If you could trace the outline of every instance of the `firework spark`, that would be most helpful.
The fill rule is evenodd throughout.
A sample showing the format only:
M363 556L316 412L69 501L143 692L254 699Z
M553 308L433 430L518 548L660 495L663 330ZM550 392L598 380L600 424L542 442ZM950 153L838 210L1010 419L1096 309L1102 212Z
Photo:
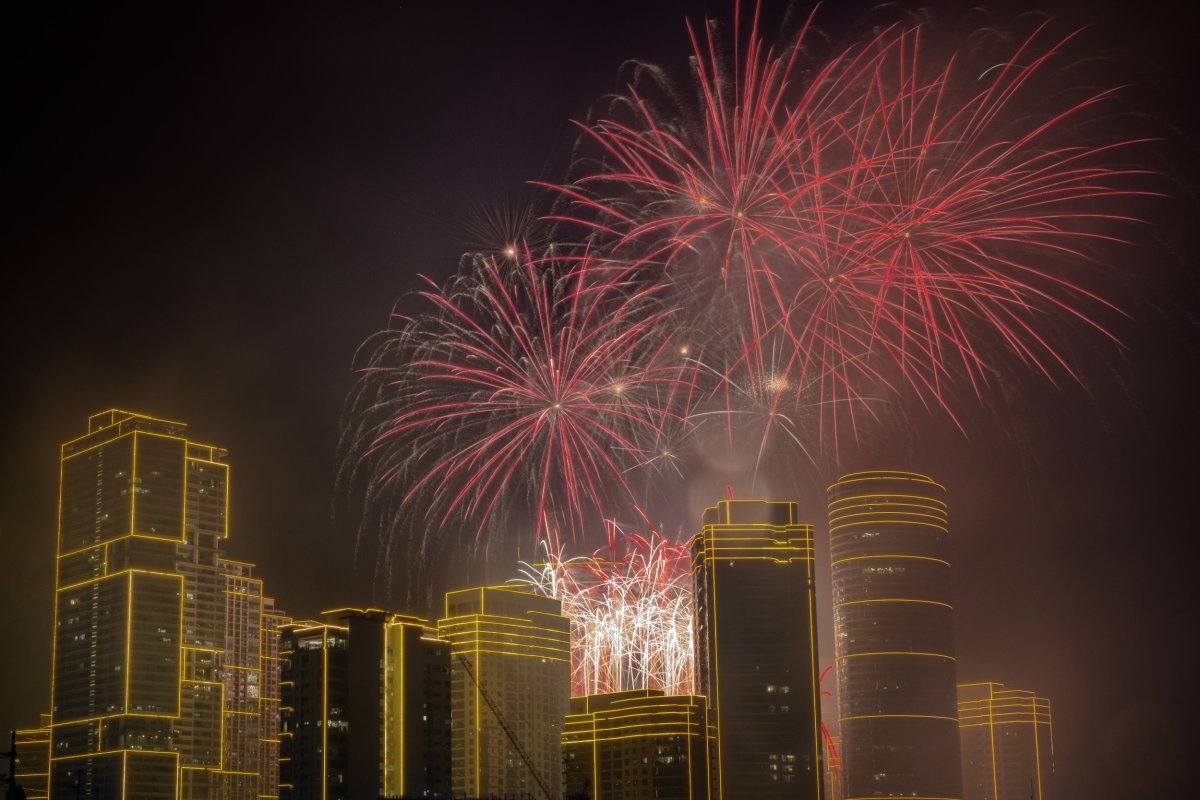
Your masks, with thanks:
M447 289L431 288L419 294L428 311L399 321L398 326L368 343L368 356L351 414L358 423L350 438L350 463L369 480L368 500L399 496L401 509L418 510L431 537L453 520L475 522L477 544L489 522L494 534L516 504L536 536L557 541L561 532L578 532L585 515L604 512L614 502L633 497L625 476L637 436L656 436L669 413L657 403L678 382L679 366L660 333L673 311L659 302L657 288L631 285L626 271L590 257L536 259L526 250L517 264L477 256ZM392 531L386 531L385 546L392 547Z
M564 614L572 620L572 692L576 695L649 688L662 690L669 695L694 693L693 614L690 556L686 545L672 544L654 531L647 535L622 532L614 522L607 522L609 546L596 551L591 558L567 559L553 549L545 546L543 563L523 565L521 583L532 585L538 592L561 599Z
M1138 141L1105 136L1101 122L1114 92L1063 88L1057 68L1073 37L1052 38L1045 24L979 69L976 50L930 59L921 24L894 24L814 62L810 22L774 47L760 34L757 7L748 26L734 14L731 38L712 23L688 30L693 50L690 94L676 92L665 70L641 67L625 93L583 128L583 146L568 181L552 187L558 202L541 233L583 230L584 243L551 246L538 258L507 237L530 228L523 214L488 221L487 254L473 255L447 289L422 292L425 309L367 343L365 372L350 407L348 472L366 477L368 504L384 522L382 569L403 541L426 560L450 523L474 529L476 546L520 530L527 544L548 538L556 551L593 520L662 492L665 481L686 480L692 454L711 451L711 431L721 431L728 451L756 449L755 476L766 458L790 471L839 451L844 432L859 445L878 404L912 398L959 421L959 395L983 396L993 378L1013 363L1049 379L1076 377L1062 333L1073 327L1115 341L1105 322L1116 310L1100 287L1105 246L1121 241L1119 226L1136 221L1120 207L1144 188L1147 171L1121 164Z
M1117 240L1107 229L1132 220L1115 203L1138 194L1145 171L1113 164L1135 141L1080 138L1113 92L1049 92L1051 65L1071 39L1050 40L1043 25L995 68L973 73L962 56L931 66L922 55L920 27L893 26L836 54L807 79L797 57L809 26L778 53L765 44L754 22L743 42L735 17L732 64L722 58L710 24L698 36L692 28L694 103L660 90L672 102L656 103L635 83L610 115L582 127L600 154L578 167L583 174L559 189L566 201L555 219L582 224L621 257L661 267L662 278L687 295L697 271L718 270L725 282L738 273L745 291L731 295L749 333L744 357L756 372L765 370L760 345L780 330L792 341L791 370L826 399L819 425L823 436L836 430L871 393L908 391L954 416L950 390L964 382L977 393L1006 354L1050 377L1076 374L1054 339L1054 328L1071 321L1113 339L1097 317L1114 309L1092 286L1095 245ZM662 71L642 71L663 86Z

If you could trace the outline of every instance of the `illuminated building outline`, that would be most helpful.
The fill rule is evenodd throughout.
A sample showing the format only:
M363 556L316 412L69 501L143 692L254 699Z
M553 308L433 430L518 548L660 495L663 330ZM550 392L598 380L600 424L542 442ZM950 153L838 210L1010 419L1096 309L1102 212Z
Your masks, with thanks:
M961 796L959 749L954 689L956 671L948 551L949 524L945 488L924 475L902 471L866 471L847 474L828 488L840 738L840 771L846 799L921 797L955 800Z
M642 689L572 697L562 737L568 795L585 791L592 800L613 800L638 793L676 800L710 800L710 754L715 743L716 727L711 721L706 698L698 695L665 695L661 690ZM637 780L640 774L646 786L628 782Z
M513 586L489 586L447 592L444 617L438 621L438 637L451 643L453 791L468 796L483 796L495 792L532 791L535 781L480 697L480 684L486 685L538 770L539 777L551 787L551 793L560 794L562 777L561 736L570 694L570 621L562 615L559 601ZM510 754L500 761L515 764L495 763L488 755L492 750ZM532 686L545 701L544 705L533 702ZM516 723L523 714L524 724Z
M696 617L696 667L699 689L707 694L717 727L712 796L735 798L751 792L757 797L824 797L823 736L820 729L820 676L817 659L812 525L799 522L796 503L752 500L722 500L705 511L702 529L691 541ZM788 608L786 615L771 617L761 615L762 605Z
M1029 690L1009 689L997 682L979 682L958 685L958 708L963 760L964 800L1028 800L1032 787L1034 800L1049 800L1052 796L1050 775L1054 772L1051 702Z

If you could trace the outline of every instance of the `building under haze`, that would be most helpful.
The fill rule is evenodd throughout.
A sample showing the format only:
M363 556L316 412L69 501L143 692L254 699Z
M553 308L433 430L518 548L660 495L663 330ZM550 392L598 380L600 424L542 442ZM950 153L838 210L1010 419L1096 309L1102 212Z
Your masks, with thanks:
M962 793L955 683L955 657L946 489L927 477L909 472L875 471L846 474L828 490L842 782L845 798L892 797L960 798Z
M696 669L699 686L715 712L718 732L713 755L714 795L729 800L741 798L823 798L823 791L814 581L812 526L801 522L795 502L723 501L705 511L702 529L691 541L696 614Z
M188 440L186 424L111 409L88 419L88 433L61 446L52 693L50 795L55 798L91 797L185 800L260 797L261 583L250 575L250 566L221 559L228 530L229 470L224 449Z
M964 800L1051 800L1054 765L1050 701L1029 691L1005 688L1002 683L984 682L958 686L958 705L961 740Z
M716 727L710 723L706 697L693 695L666 695L660 690L645 689L572 697L562 736L565 796L605 800L636 800L640 798L658 798L662 800L709 800L710 758Z
M50 756L50 714L41 714L41 727L31 729L15 730L13 738L13 744L17 752L15 767L15 779L24 790L26 800L45 800L48 796L48 787Z
M451 644L452 750L452 779L454 793L471 797L505 796L562 797L562 734L570 693L570 620L562 614L559 600L540 596L518 587L500 586L450 591L446 596L445 617L438 621L438 635Z
M449 644L437 638L425 620L375 609L340 609L325 613L326 622L299 622L283 626L281 652L283 661L280 795L285 798L335 800L344 798L409 797L445 798L450 796L450 683Z

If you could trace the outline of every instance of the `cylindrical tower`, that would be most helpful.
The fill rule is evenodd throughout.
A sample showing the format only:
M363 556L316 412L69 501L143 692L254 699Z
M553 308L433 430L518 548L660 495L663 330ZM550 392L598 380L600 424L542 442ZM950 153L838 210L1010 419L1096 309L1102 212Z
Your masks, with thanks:
M926 476L898 470L848 473L828 489L843 785L845 798L962 798L947 505L945 488Z

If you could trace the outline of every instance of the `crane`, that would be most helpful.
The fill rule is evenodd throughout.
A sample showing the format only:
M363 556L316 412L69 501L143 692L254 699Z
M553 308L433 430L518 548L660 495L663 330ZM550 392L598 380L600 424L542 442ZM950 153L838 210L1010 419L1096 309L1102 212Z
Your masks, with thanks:
M469 660L461 653L456 653L457 657L495 717L501 728L547 800L553 800L549 790L527 754L518 741L514 733L504 719L498 707L489 694L479 681Z

